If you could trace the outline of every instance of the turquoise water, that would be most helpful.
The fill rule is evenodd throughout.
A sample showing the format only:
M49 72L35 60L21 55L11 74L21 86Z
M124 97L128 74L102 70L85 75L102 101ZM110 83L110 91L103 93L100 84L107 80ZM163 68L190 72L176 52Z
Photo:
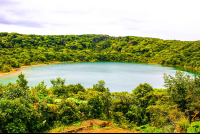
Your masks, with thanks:
M30 68L24 69L21 71L25 76L28 81L28 86L37 86L42 80L46 84L48 88L52 86L49 79L55 79L60 76L62 79L66 79L65 85L71 84L75 84L79 83L86 88L93 87L93 84L97 84L99 80L105 80L105 86L109 88L111 92L116 92L127 91L131 93L133 89L137 87L141 83L148 83L154 88L164 88L164 80L163 78L164 74L175 76L176 70L179 68L168 67L160 65L141 64L137 63L112 62L111 62L83 62L79 63L66 63L54 64L46 66L37 66ZM10 82L16 83L17 75L0 77L0 83L6 84ZM189 75L194 77L195 73L189 72L184 73Z

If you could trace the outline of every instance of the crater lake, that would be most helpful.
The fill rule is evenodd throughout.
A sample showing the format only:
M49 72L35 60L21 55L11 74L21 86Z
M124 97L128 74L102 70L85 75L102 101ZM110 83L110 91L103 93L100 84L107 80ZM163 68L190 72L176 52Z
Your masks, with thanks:
M105 80L105 87L108 87L110 90L110 92L115 92L128 91L129 93L141 83L148 83L154 88L164 88L164 80L163 78L164 74L175 76L176 70L182 70L176 67L171 67L160 65L156 65L136 63L116 62L80 62L78 63L61 63L42 66L36 66L20 70L25 76L28 81L28 86L36 86L44 80L44 84L47 85L47 88L51 87L52 85L50 81L51 79L55 79L59 77L66 79L65 84L66 85L72 84L76 84L80 83L85 88L92 88L93 84L97 84L99 80ZM10 75L6 75L0 76L0 83L7 84L10 82L15 83L18 77L17 73ZM183 71L192 77L196 75L194 72Z

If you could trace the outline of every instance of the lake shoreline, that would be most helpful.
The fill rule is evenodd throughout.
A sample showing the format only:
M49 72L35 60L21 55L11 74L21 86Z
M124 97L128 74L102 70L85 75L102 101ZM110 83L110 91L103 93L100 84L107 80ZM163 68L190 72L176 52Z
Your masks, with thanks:
M43 66L55 64L64 63L76 63L74 62L70 62L72 61L68 62L50 62L47 64L43 63L35 64L28 66L21 66L20 68L16 68L12 69L12 71L5 73L0 73L0 77L12 75L20 74L23 69L25 69L38 66Z
M176 74L176 70L182 70L178 68L167 67L160 65L154 65L143 63L119 62L81 62L75 61L77 62L53 62L45 64L40 64L28 66L24 66L14 72L7 74L0 78L1 83L5 85L10 82L15 83L16 79L18 79L19 73L23 73L28 81L28 86L36 86L43 80L49 89L51 85L51 80L59 77L66 80L65 85L74 84L80 84L86 88L90 88L96 83L100 80L104 80L106 83L105 87L109 87L111 92L117 92L126 91L131 92L131 90L137 87L141 83L148 83L155 88L164 88L163 85L164 84L163 79L163 73L174 76ZM194 72L184 71L186 75L195 76ZM75 63L73 64L66 64L68 63Z
M194 68L187 66L174 65L162 64L164 65L163 66L173 67L177 67L189 69L195 72L200 72L200 70L199 70L196 68ZM147 64L158 65L163 65L161 64L153 63L145 63Z
M80 61L76 62L72 61L66 61L62 62L56 61L55 62L51 62L44 64L46 63L41 63L35 64L28 66L21 66L20 68L16 68L12 69L12 71L5 73L0 73L0 77L12 75L20 74L23 69L29 68L37 66L43 66L55 64L66 63L77 63L86 62L84 61ZM170 65L164 64L163 66L173 67L177 67L189 69L197 73L200 71L196 68L189 67L185 66L174 65ZM140 63L138 64L143 64L156 65L160 65L162 64L154 63ZM100 61L87 61L90 62L102 62ZM124 62L127 63L136 63L134 62ZM112 61L107 61L110 62L114 62Z

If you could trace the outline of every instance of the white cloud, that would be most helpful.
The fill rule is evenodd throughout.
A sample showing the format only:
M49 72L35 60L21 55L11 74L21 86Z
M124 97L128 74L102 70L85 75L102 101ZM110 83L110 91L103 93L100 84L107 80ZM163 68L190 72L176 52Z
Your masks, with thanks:
M1 16L5 19L4 23L0 25L0 32L15 32L27 34L52 34L106 34L112 36L135 36L150 37L166 39L189 40L200 40L200 20L199 16L200 10L199 6L200 2L199 0L125 0L121 1L117 0L103 0L99 1L89 0L75 0L71 1L67 0L13 0L8 3L17 2L19 4L8 4L0 8L0 20ZM11 24L6 24L7 21ZM18 25L24 22L24 24Z

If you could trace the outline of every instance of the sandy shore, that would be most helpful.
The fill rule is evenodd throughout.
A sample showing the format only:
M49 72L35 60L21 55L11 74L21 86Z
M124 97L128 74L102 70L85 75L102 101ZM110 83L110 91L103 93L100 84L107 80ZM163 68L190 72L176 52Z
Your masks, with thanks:
M51 62L47 64L39 64L27 66L22 66L19 68L15 68L11 71L6 73L0 73L0 77L3 77L11 75L16 75L21 73L23 69L25 69L37 66L43 66L55 64L64 63L76 63L74 62Z

